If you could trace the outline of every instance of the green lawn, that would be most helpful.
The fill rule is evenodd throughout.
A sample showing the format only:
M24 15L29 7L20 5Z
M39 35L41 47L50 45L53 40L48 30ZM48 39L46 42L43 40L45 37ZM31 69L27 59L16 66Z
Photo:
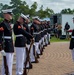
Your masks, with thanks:
M60 39L55 37L51 37L50 43L51 42L69 42L71 40L69 39Z

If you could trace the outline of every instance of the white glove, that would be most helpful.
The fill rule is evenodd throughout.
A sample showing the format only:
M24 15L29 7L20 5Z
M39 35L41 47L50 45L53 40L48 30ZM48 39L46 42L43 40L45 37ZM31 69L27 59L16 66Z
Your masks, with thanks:
M6 54L4 50L1 50L1 52L2 56L6 56Z

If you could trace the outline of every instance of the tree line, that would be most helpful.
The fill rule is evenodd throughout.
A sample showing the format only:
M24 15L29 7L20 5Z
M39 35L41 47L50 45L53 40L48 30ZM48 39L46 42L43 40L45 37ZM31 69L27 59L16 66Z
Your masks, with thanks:
M37 10L37 6L38 6L37 2L35 2L30 6L25 2L27 1L15 0L11 0L10 5L5 4L4 6L1 2L0 5L0 11L4 9L13 8L13 12L15 19L18 17L21 12L26 15L29 14L30 17L37 16L41 17L39 18L50 17L50 15L54 14L54 11L51 9L47 7L44 11L43 6L42 4L38 11ZM1 14L0 14L1 17L3 15Z
M26 15L29 14L30 17L36 16L40 16L38 17L41 18L49 17L53 14L55 14L53 10L47 7L46 9L42 9L44 8L42 4L38 11L37 10L37 6L38 6L37 2L35 2L30 6L25 2L27 1L15 0L11 0L10 5L5 4L4 6L1 2L0 5L0 11L4 9L13 8L13 12L15 20L16 20L19 15L21 12ZM69 8L65 9L64 9L60 11L60 13L65 14L73 14L74 13L74 9L72 10ZM0 13L0 17L2 17L2 13ZM1 18L0 18L1 21L3 19Z

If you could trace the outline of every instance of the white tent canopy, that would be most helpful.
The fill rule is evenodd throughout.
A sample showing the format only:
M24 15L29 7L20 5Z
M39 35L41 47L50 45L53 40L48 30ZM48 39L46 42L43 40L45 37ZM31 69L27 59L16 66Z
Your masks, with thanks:
M43 20L50 21L50 18L46 17L47 18L43 18Z

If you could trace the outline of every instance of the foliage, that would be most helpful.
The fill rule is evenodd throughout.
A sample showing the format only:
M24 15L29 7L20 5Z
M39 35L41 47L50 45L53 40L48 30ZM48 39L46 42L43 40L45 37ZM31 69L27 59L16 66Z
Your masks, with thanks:
M34 2L31 6L31 8L29 10L29 14L32 18L32 16L36 16L36 12L37 6L37 2Z
M51 9L50 8L46 8L45 10L43 10L43 6L42 5L38 11L37 10L37 6L38 6L37 2L34 2L30 7L25 1L19 0L11 0L10 5L12 6L10 6L6 4L5 5L1 4L0 5L1 6L2 6L1 10L11 8L13 8L13 13L15 16L14 15L15 20L19 17L16 15L20 15L18 14L22 13L26 15L29 14L31 16L29 17L35 16L39 16L41 18L48 17L46 16L51 17L49 16L55 12Z
M63 14L74 14L74 9L72 10L69 8L65 9L64 9L60 12Z
M3 6L2 2L1 4L0 2L0 12Z
M11 8L13 8L13 12L15 16L14 15L15 20L19 17L16 15L20 15L18 14L22 13L26 15L29 14L31 16L29 17L35 16L39 16L41 18L50 17L53 13L54 15L54 11L51 9L47 7L46 9L42 9L44 8L42 4L38 11L37 10L37 6L38 6L37 2L35 2L30 6L25 2L27 1L17 0L11 0L10 5L10 6L6 4L4 6L1 2L0 5L0 11L4 9ZM61 10L61 12L59 13L66 14L74 14L74 9L72 10L69 8ZM0 14L1 17L3 15L1 14Z
M69 39L60 39L53 36L52 35L50 42L69 42L71 40Z
M49 17L50 17L50 15L54 14L54 11L53 10L48 8L48 6L44 11L43 8L43 4L40 8L39 12L38 10L38 15L40 18Z

